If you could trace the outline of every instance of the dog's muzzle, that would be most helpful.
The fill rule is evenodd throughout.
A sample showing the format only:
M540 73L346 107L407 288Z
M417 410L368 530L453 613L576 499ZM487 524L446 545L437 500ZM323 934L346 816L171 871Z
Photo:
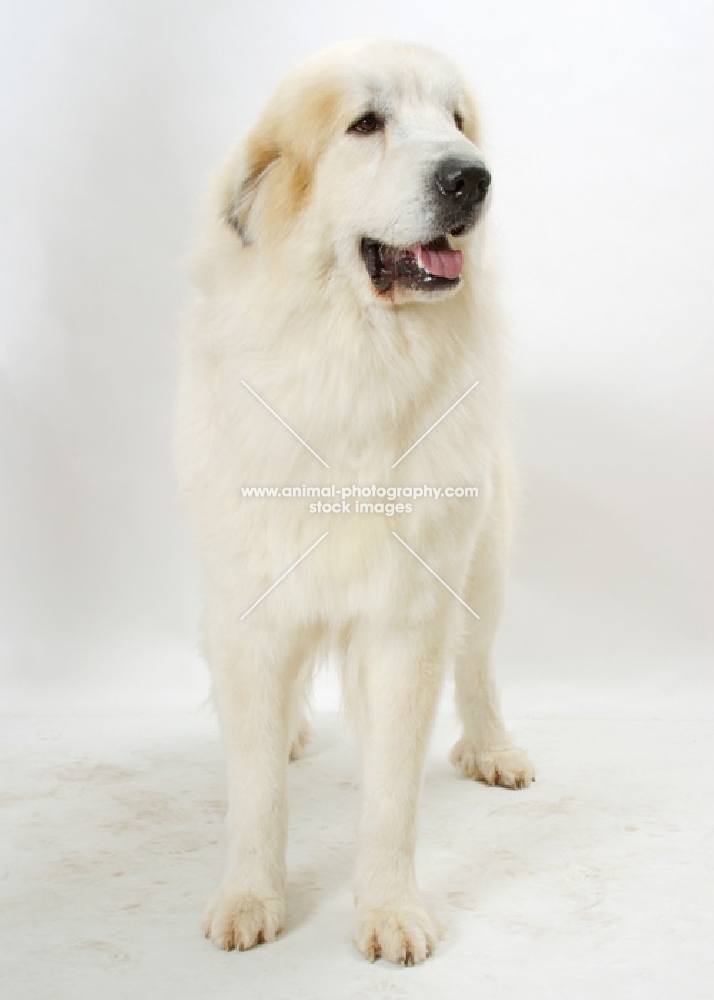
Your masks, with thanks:
M374 288L382 294L391 292L394 285L415 291L429 292L456 287L460 283L463 264L462 251L451 246L449 236L461 236L475 225L490 187L491 175L480 159L450 156L440 161L427 185L427 199L431 202L432 230L441 234L409 246L395 246L367 237L362 238L360 249L365 267Z

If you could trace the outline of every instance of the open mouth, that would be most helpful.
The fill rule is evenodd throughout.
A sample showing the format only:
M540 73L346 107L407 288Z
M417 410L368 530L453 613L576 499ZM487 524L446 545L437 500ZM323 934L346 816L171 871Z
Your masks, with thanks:
M427 243L403 247L391 246L366 237L361 240L361 251L365 267L375 289L382 293L390 291L395 284L403 288L425 291L449 288L459 284L463 263L462 252L451 247L446 236L440 236Z

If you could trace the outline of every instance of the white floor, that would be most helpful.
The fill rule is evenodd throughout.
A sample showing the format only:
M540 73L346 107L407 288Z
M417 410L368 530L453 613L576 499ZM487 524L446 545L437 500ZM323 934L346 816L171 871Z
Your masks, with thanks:
M665 720L529 720L513 726L536 760L539 780L526 792L492 789L458 779L445 758L456 727L451 719L440 720L430 756L423 798L419 862L420 882L445 933L435 956L421 967L407 969L365 962L351 945L353 918L349 885L358 795L352 747L335 715L317 716L315 738L307 757L291 766L291 833L287 928L280 941L244 954L222 954L202 938L198 918L203 900L221 874L223 787L220 749L214 725L207 713L1 720L0 995L6 1000L230 998L234 1000L401 998L512 1000L714 997L714 803L712 773L714 738L711 723Z

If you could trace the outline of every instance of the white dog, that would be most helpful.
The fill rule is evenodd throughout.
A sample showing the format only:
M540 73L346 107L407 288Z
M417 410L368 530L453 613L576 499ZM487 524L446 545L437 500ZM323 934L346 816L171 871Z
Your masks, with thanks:
M518 789L533 780L532 765L505 730L491 671L491 647L501 610L509 519L507 434L503 422L501 341L486 256L483 218L490 191L474 103L460 75L445 58L418 46L386 42L357 42L338 46L302 64L286 77L220 177L196 277L201 295L182 345L177 448L180 480L201 563L205 593L204 640L227 754L229 855L223 883L205 912L205 933L222 949L246 949L275 937L284 925L287 826L286 769L309 735L304 709L314 661L330 648L340 659L345 703L361 740L363 795L355 884L358 947L368 956L409 964L424 960L435 946L436 932L417 888L414 861L418 800L427 745L446 666L453 663L463 734L452 753L453 763L469 778ZM478 487L478 499L419 498L385 513L312 513L305 497L251 499L243 491L253 485L328 487L332 485Z

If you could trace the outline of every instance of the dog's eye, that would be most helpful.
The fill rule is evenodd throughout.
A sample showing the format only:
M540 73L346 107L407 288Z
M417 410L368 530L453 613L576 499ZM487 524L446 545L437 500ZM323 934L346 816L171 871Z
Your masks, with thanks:
M458 112L454 112L454 122L456 126L459 131L463 131L463 116Z
M384 119L373 112L369 112L353 122L348 128L348 132L363 134L368 134L380 131L384 128Z

